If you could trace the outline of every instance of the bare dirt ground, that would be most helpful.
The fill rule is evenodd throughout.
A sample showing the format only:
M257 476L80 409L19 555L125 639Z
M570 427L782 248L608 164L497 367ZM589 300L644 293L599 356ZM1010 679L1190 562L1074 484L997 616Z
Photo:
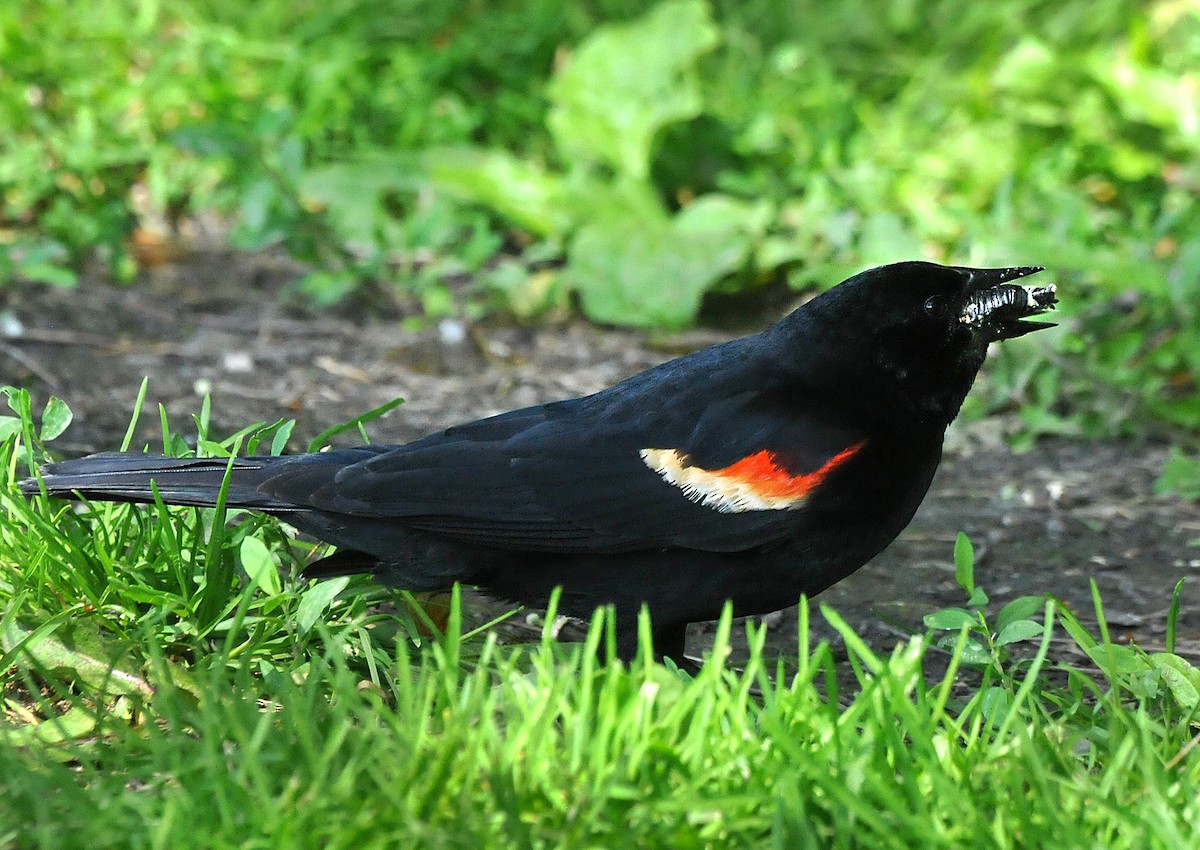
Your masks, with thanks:
M135 287L122 289L88 279L72 290L33 286L0 292L0 383L30 387L38 407L52 393L65 399L76 414L74 424L54 447L65 456L118 447L143 376L151 377L149 400L134 445L160 444L157 404L164 404L176 429L185 432L206 391L212 393L215 434L229 433L257 420L296 418L293 451L324 429L401 396L407 403L368 428L374 442L406 441L438 428L513 408L593 391L676 354L725 338L723 333L701 330L663 339L566 320L533 327L500 322L403 323L398 315L356 315L354 309L318 313L287 306L280 293L298 271L286 261L210 251L155 270ZM1090 577L1097 579L1110 625L1148 649L1161 647L1171 590L1180 578L1200 575L1200 507L1174 498L1154 495L1152 484L1162 466L1166 448L1157 444L1044 442L1025 455L1011 454L993 421L952 429L947 458L920 513L899 540L867 566L823 595L871 645L885 652L931 610L965 601L954 581L951 549L959 529L970 534L977 548L977 578L997 606L1018 595L1048 593L1067 601L1086 621L1091 619ZM1200 580L1184 589L1179 649L1194 658L1200 649ZM791 611L769 618L771 650L787 655L795 646L795 617ZM701 653L712 629L700 626L690 638L689 653Z

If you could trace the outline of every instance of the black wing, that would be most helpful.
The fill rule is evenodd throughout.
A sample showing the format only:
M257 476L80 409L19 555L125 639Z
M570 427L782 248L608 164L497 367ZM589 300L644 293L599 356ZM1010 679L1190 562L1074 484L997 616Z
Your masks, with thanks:
M514 412L451 429L345 467L329 482L315 489L299 467L289 465L258 489L281 500L299 502L323 511L365 518L402 519L404 525L483 545L507 549L565 552L618 552L667 547L732 552L781 540L795 528L795 511L804 511L821 486L866 446L866 436L818 404L748 393L700 407L689 418L685 405L667 408L589 397Z

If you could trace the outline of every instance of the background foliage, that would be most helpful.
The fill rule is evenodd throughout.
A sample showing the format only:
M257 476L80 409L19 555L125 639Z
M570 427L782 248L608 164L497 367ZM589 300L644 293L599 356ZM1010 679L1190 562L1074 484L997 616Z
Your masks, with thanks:
M865 265L915 256L967 263L1044 262L1063 286L1065 329L1033 346L1007 348L976 408L1022 407L1026 432L1096 435L1200 425L1200 206L1200 8L1191 0L1149 2L1010 0L966 7L948 0L896 3L868 15L857 2L557 0L329 0L322 2L200 0L171 4L142 0L17 0L0 11L0 190L3 194L0 279L71 283L84 256L100 255L118 280L136 275L136 237L186 216L213 210L234 224L230 239L241 248L281 246L313 268L300 286L317 301L334 301L368 283L437 294L449 275L470 274L485 298L527 317L568 302L604 323L675 327L694 321L707 292L746 292L768 284L826 285Z

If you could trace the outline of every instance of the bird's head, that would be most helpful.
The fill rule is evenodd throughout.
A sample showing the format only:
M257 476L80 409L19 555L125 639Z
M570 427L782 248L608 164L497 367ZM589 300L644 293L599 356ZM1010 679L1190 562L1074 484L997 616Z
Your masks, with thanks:
M868 396L894 408L909 408L905 413L947 424L955 417L982 363L990 342L1014 338L1053 325L1027 320L1052 308L1056 302L1055 285L1035 286L1017 282L1044 269L1037 266L979 269L913 261L872 268L848 279L795 311L808 333L818 333L824 340L823 348L836 356L824 363L838 380L859 382Z

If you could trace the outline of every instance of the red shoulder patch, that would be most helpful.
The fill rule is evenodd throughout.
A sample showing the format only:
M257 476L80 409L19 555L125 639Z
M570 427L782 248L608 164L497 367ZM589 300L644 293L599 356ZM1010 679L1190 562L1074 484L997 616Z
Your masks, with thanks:
M692 500L725 513L759 510L783 510L802 506L808 495L820 485L830 473L860 451L866 444L865 439L838 453L818 469L807 473L792 474L781 465L776 454L768 450L759 451L723 468L712 470L690 465L688 456L673 449L642 449L640 455L647 466L659 474L665 481L678 487Z

